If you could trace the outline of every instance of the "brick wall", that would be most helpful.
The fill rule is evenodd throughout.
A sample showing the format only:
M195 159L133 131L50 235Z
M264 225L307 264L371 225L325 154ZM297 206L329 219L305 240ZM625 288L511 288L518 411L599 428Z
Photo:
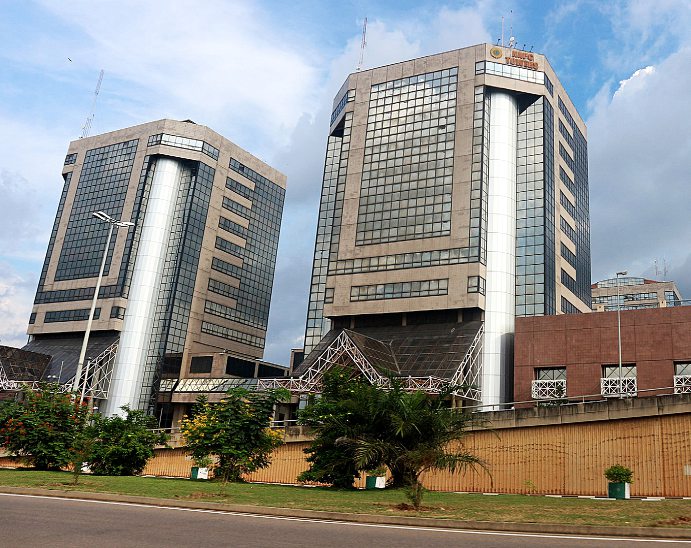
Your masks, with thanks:
M574 397L600 393L600 380L603 364L618 364L617 312L600 312L596 313L516 318L514 397L516 401L531 400L531 383L535 378L535 367L567 367L567 397ZM622 363L637 364L638 391L673 386L674 361L691 361L691 306L621 311ZM672 392L667 390L639 394L643 396Z

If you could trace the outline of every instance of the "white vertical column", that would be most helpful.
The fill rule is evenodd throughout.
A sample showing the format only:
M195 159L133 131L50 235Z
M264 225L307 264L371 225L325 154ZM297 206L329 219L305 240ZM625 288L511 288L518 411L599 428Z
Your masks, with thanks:
M495 405L507 401L509 376L513 368L513 342L515 318L515 259L516 237L516 166L518 106L515 97L506 92L494 90L491 94L490 121L488 214L485 319L484 357L482 380L482 404Z
M109 397L103 410L104 414L110 416L122 413L120 407L127 405L133 409L139 408L142 383L152 332L154 318L166 256L167 249L181 178L181 166L179 162L168 158L159 158L156 163L154 175L141 231L141 235L133 272L123 325L109 391Z

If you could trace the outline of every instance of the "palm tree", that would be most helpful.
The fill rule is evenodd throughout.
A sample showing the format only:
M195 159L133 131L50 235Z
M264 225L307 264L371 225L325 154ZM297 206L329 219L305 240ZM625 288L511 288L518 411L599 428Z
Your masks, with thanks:
M386 465L392 474L391 487L404 487L416 510L421 504L423 489L419 479L422 473L432 469L447 470L453 472L485 465L480 459L465 449L460 441L466 433L470 423L474 421L466 412L448 407L448 400L452 387L444 394L435 396L421 392L406 392L398 379L391 379L390 387L384 388L371 385L361 380L350 378L341 371L335 371L325 382L325 386L347 383L338 389L339 401L329 401L330 394L325 393L317 405L326 405L329 412L312 414L319 420L306 422L317 429L317 444L327 436L332 442L329 449L341 448L340 457L353 460L353 470L370 470Z

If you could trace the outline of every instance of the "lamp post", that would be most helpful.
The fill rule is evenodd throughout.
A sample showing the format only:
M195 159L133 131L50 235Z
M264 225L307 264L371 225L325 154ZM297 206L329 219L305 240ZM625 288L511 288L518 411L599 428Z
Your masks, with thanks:
M624 397L623 389L622 360L621 326L620 315L621 310L620 289L620 276L627 276L627 271L616 272L617 286L617 313L618 335L618 361L619 383L619 395L620 399Z
M134 223L117 220L102 211L98 211L91 214L96 218L110 225L108 235L105 246L92 302L89 314L86 328L73 384L73 393L80 390L79 382L82 372L89 338L95 310L109 248L114 228L129 227L134 226ZM86 378L80 393L80 404L83 402L86 389Z

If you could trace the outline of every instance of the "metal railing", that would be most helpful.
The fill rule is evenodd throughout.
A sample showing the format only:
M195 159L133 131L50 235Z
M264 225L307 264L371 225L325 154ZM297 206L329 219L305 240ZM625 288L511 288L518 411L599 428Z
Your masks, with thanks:
M70 384L64 383L48 383L45 381L36 381L14 380L9 379L1 362L0 363L0 391L20 391L24 389L28 389L34 391L36 391L46 384L55 384L58 386L58 390L62 392L70 392L72 387L71 382Z
M536 400L545 400L560 399L566 396L566 379L546 379L544 380L533 380L531 386L531 397Z
M677 394L687 393L691 393L691 375L674 375L674 393Z
M517 408L533 406L544 403L544 400L534 399L520 400L496 404L486 404L468 405L457 408L460 410L481 411L485 410L490 411L512 411ZM576 405L585 403L604 402L611 398L607 398L601 393L586 394L575 396L566 396L559 398L559 405ZM674 395L675 386L662 386L658 387L645 389L640 389L634 394L623 394L628 400L647 395Z
M637 379L634 377L609 377L607 378L601 378L601 392L603 396L608 397L633 396L637 395Z
M481 401L482 395L480 386L483 367L484 327L484 323L482 323L473 340L460 365L451 380L451 385L464 387L455 394L474 401Z

